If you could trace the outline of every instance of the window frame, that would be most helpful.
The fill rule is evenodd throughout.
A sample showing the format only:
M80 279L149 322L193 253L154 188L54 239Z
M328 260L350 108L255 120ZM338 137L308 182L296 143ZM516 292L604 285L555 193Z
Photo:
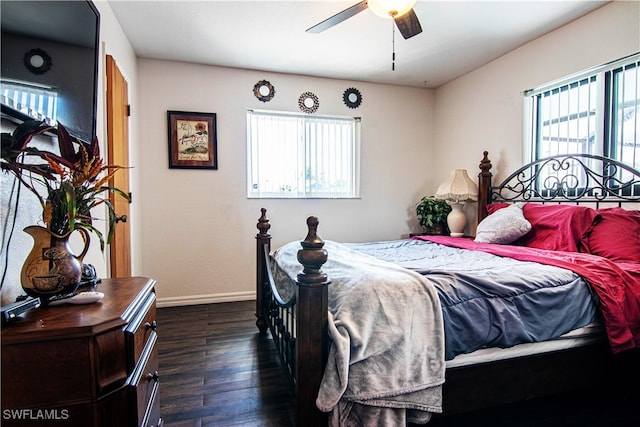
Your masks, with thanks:
M60 100L58 91L54 87L37 83L29 82L6 78L0 79L0 95L3 104L35 120L42 120L53 127L57 122L57 115L58 105ZM16 95L19 97L10 96L10 94Z
M523 155L525 164L550 157L579 154L588 154L610 158L636 169L640 168L640 118L640 52L546 84L524 92L524 140ZM580 174L579 168L558 170L540 177L539 185L549 178L558 179L569 176L574 178L580 183L587 182L585 177ZM630 102L632 124L631 139L631 151L625 150L625 125L618 122L625 112L626 102ZM630 92L623 95L624 105L617 96L625 90L627 70L633 70L631 77ZM629 178L629 173L619 169L616 173L616 179L622 182ZM550 147L555 136L556 147ZM566 126L563 132L560 128L566 122ZM582 92L583 83L587 93ZM572 151L572 143L577 151ZM640 188L633 191L640 193ZM586 133L580 132L586 128Z
M247 151L247 182L246 189L247 199L360 199L361 131L361 117L334 115L313 115L294 112L269 110L246 109L247 133L246 137ZM294 152L290 157L295 158L295 169L297 178L291 179L298 184L290 187L294 190L289 192L280 190L273 191L256 189L256 185L260 178L253 177L258 166L254 161L255 155L259 157L258 148L252 134L252 115L263 117L273 116L294 121L295 125L290 127L295 129L295 143L290 140L285 144L291 144ZM345 166L349 177L345 191L310 191L311 183L317 175L310 175L310 166L309 153L315 153L322 157L321 151L325 151L325 156L330 156L335 154L326 154L326 150L312 150L309 146L315 143L320 147L327 148L321 134L315 134L315 139L309 136L309 123L319 125L328 121L335 121L345 123L351 128L345 130L350 136L342 149L348 151L347 161L342 165L344 171Z
M595 111L594 150L591 154L601 155L622 161L616 154L612 138L615 127L613 122L617 116L617 107L614 91L615 87L614 81L616 73L630 66L639 67L636 63L640 62L640 51L619 59L542 85L535 88L524 91L523 102L524 121L523 132L523 159L525 164L541 158L540 154L539 125L539 104L537 99L540 95L585 80L595 79L596 91ZM640 136L636 134L636 139L640 144ZM637 169L640 165L629 165Z

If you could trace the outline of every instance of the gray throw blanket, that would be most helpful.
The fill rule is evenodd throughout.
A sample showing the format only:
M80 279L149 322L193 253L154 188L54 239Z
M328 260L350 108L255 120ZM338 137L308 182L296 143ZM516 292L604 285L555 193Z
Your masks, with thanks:
M330 424L337 426L365 425L370 426L404 426L407 422L428 423L432 413L442 412L442 386L445 376L443 320L438 295L433 285L420 274L356 251L337 243L325 241L329 258L323 269L332 282L329 286L329 335L332 341L328 362L317 399L317 405L322 411L330 412ZM295 257L301 245L293 241L273 253L277 264L293 279L302 268Z

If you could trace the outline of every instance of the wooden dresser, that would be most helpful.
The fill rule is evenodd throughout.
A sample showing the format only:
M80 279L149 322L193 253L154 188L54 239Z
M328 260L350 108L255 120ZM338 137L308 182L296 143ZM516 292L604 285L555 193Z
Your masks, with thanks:
M158 373L155 281L143 276L113 279L105 279L94 289L106 294L100 302L86 305L63 305L30 310L7 326L3 326L1 334L1 370L2 396L0 422L3 426L44 425L124 427L161 426Z

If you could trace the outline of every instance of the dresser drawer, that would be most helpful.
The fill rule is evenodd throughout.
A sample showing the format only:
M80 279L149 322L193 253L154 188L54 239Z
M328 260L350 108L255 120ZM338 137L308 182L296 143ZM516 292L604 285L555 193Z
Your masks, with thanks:
M144 423L156 427L162 424L159 413L158 384L153 375L158 368L157 349L155 294L155 280L144 277L125 277L113 279L104 278L98 289L104 293L104 299L94 304L44 307L26 312L9 326L0 328L1 354L1 412L0 425L61 426L98 427L139 427ZM145 380L148 373L152 374L151 381Z
M132 405L131 411L135 417L135 421L132 425L139 426L143 425L143 421L150 418L154 403L158 405L158 369L159 365L156 344L157 338L157 334L153 331L149 337L138 364L135 368L128 381L129 397L130 404ZM145 421L146 425L150 421Z
M147 297L137 313L129 324L124 328L125 336L127 359L127 374L130 374L137 365L150 337L155 333L156 327L156 314L155 293L151 293Z
M163 421L160 415L159 383L157 381L152 392L151 399L144 418L142 424L143 427L163 427Z

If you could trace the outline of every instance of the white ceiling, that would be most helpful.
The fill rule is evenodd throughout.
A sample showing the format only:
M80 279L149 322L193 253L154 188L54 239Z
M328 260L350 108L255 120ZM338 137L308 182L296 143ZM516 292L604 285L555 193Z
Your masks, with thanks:
M110 6L139 57L171 60L266 71L421 87L435 87L454 79L526 43L568 23L604 5L608 1L552 1L441 1L419 0L414 8L424 31L406 41L395 31L396 71L391 70L393 29L392 21L376 16L369 9L319 34L305 33L306 29L354 4L360 0L342 1L267 1L109 0Z

